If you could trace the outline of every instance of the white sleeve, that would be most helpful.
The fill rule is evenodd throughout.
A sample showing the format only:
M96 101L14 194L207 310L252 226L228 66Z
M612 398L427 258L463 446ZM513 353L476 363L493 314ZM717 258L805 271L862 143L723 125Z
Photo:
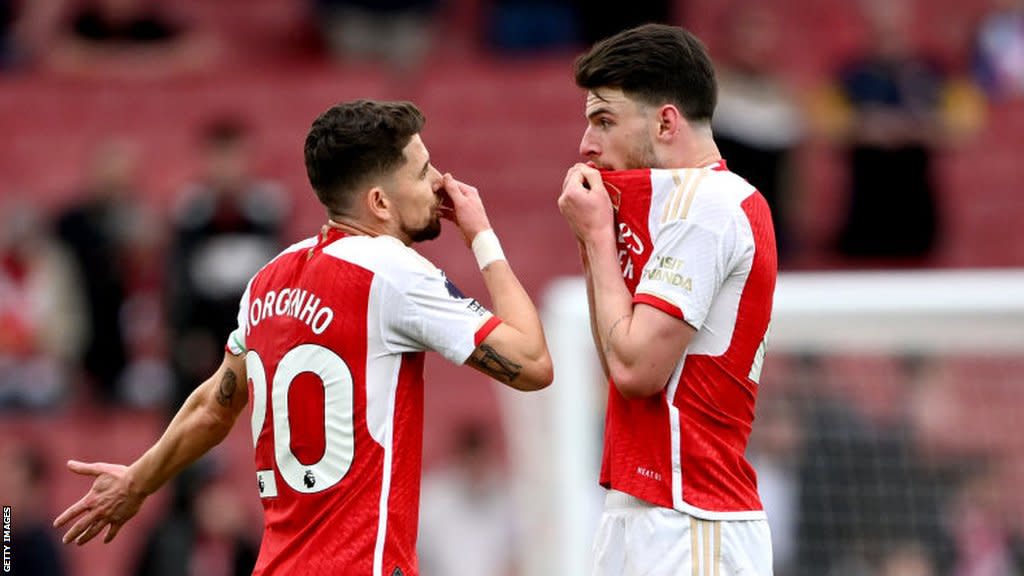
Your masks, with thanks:
M440 271L435 269L432 273L424 273L396 298L401 301L382 313L387 345L396 352L431 350L437 351L450 361L457 364L463 364L478 345L500 322L494 315L474 299L463 295Z
M735 228L729 225L721 229L712 229L696 219L684 219L670 222L661 228L653 240L652 255L644 267L634 298L634 303L648 304L685 321L696 329L700 329L708 314L713 300L728 275L728 268L732 259L731 253L735 242Z
M239 310L237 318L238 322L238 326L230 333L225 347L226 351L235 356L240 356L247 352L246 339L248 328L248 313L252 280L250 280L240 301Z

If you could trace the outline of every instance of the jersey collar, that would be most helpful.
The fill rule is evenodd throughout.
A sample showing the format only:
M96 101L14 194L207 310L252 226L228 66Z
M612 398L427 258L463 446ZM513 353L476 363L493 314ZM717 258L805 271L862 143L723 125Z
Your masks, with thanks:
M714 171L728 171L725 159L720 159L712 163L702 167L704 169L710 169Z

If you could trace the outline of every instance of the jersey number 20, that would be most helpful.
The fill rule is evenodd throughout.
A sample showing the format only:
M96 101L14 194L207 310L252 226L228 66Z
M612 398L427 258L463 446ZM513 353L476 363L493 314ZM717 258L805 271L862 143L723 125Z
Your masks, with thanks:
M349 368L342 358L328 348L314 344L303 344L290 349L278 363L271 388L271 399L274 451L274 459L280 475L291 488L300 493L316 493L336 485L348 472L352 462L354 449L353 394L353 379ZM323 417L325 448L321 459L311 464L301 463L291 449L291 426L289 420L289 389L296 377L309 371L318 377L324 387L324 412ZM256 350L249 350L246 356L246 368L253 385L252 393L253 409L251 422L254 446L257 444L267 416L268 408L266 367ZM277 495L276 485L271 490L264 485L265 481L275 482L271 471L259 471L261 497Z

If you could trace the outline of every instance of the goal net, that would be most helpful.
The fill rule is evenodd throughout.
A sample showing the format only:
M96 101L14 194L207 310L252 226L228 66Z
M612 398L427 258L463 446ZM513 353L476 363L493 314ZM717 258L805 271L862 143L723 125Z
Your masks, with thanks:
M1020 573L1024 529L1024 436L1018 426L1024 415L1024 271L797 273L780 275L749 455L757 470L761 495L771 524L777 576ZM520 509L522 575L588 575L591 542L604 499L598 484L606 388L590 335L583 279L570 277L553 283L544 297L543 316L556 373L553 386L537 395L502 394L512 478Z

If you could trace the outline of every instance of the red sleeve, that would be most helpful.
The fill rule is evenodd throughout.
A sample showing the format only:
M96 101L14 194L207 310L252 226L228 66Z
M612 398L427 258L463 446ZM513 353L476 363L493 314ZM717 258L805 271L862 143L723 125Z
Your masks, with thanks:
M486 338L502 321L496 316L492 316L475 332L474 341L475 346L479 346Z
M662 299L647 293L642 293L634 296L633 301L634 304L645 304L658 309L674 317L685 320L685 316L680 308Z

